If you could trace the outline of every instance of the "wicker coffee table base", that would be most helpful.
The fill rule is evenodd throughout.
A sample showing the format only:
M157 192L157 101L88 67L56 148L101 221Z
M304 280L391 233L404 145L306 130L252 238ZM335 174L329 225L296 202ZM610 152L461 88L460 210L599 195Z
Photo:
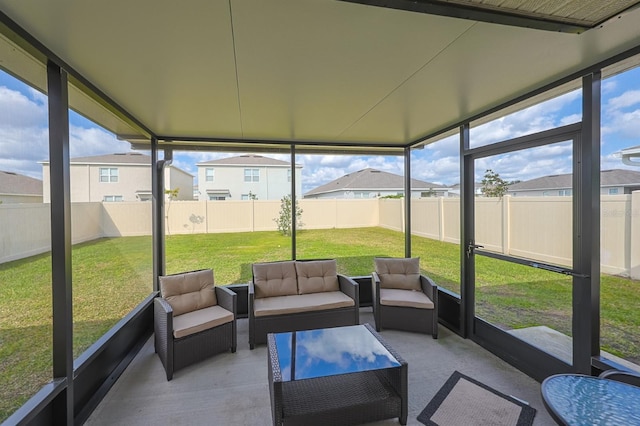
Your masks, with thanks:
M407 363L387 345L373 329L367 325L368 330L402 363L400 367L292 381L282 381L273 336L269 334L268 345L269 350L268 363L269 381L273 421L273 425L354 425L379 420L397 417L404 426L407 421Z

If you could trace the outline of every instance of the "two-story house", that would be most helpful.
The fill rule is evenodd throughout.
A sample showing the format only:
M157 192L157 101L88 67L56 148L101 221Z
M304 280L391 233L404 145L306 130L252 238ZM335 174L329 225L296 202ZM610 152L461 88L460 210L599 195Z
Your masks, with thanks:
M197 163L199 200L247 200L251 199L266 200L275 200L291 193L291 164L288 162L253 154L247 154ZM301 195L302 187L302 165L295 164L295 175L296 193Z
M151 201L151 156L136 152L128 152L94 156L70 158L70 185L72 202L104 202L127 201ZM170 164L164 169L165 188L173 190L178 189L176 199L188 200L193 199L193 175ZM45 203L50 202L49 179L49 161L43 161L43 198Z
M304 198L374 198L388 196L404 195L404 176L369 168L347 174L333 181L315 188L304 194ZM411 179L411 198L417 198L448 196L448 188L442 185L419 180L415 179Z

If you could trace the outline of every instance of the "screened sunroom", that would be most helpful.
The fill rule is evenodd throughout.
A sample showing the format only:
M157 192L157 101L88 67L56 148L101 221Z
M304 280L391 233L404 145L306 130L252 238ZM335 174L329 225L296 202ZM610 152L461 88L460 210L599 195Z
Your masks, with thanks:
M213 382L211 389L203 389L206 376L196 365L175 382L180 393L207 391L237 395L236 413L242 409L242 381L261 374L266 364L265 348L250 351L246 342L247 282L251 281L251 263L265 261L336 258L339 270L359 282L361 321L371 321L371 270L374 256L420 257L422 270L439 284L439 321L446 340L426 340L422 335L388 334L392 343L406 350L418 366L421 352L434 350L435 363L455 369L458 362L491 375L505 368L515 368L496 380L516 387L528 382L527 395L537 399L538 383L553 373L574 372L590 375L610 368L632 368L639 363L640 193L601 195L601 172L610 167L609 134L634 119L634 68L640 63L640 11L636 1L0 1L0 167L12 173L34 166L47 173L41 177L47 203L3 203L0 206L0 301L3 386L12 400L1 408L6 424L100 424L100 417L125 406L113 394L138 381L137 402L169 391L161 373L158 382L147 382L139 377L160 364L153 352L153 301L158 294L158 276L201 268L213 268L217 285L226 285L238 296L239 336L237 353L211 359L206 367L249 372L232 382ZM286 178L288 198L302 206L302 223L291 220L291 234L276 238L274 223L281 201L235 193L224 184L209 191L214 198L199 201L174 199L167 184L170 168L186 168L183 157L205 162L209 154L274 156L291 166ZM411 194L413 178L427 176L439 182L434 163L421 160L427 151L447 158L458 188L450 196L381 198L374 195L361 200L305 200L301 191L317 178L296 165L365 161L362 168L391 161L405 180L398 193ZM149 187L139 188L137 201L120 200L115 192L100 193L100 201L78 200L82 185L73 176L78 159L88 157L90 142L82 136L82 123L89 123L112 135L105 144L139 153ZM477 183L487 169L519 180L558 173L557 168L536 162L542 151L564 159L571 186L549 197L489 197L477 193ZM521 121L536 122L526 132L482 132L504 118L519 113ZM124 179L125 168L96 163L99 171L87 178L109 183ZM227 424L270 422L268 406L248 410L243 417L226 417ZM561 121L539 120L558 98L573 107ZM516 156L538 169L536 176L523 166L513 171ZM622 83L631 89L612 100L609 90ZM245 391L260 392L266 389L266 376ZM416 370L410 390L426 380ZM205 410L193 419L196 423L216 414ZM611 111L623 111L620 120L609 121ZM631 127L628 146L637 145ZM105 424L127 418L103 417ZM463 358L446 358L450 350Z

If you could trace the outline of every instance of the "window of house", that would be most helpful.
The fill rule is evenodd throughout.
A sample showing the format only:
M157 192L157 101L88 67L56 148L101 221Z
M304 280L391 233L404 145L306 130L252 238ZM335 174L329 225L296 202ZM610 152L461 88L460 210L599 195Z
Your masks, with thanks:
M205 171L205 180L208 182L213 182L214 180L214 169L212 168L206 168Z
M287 169L287 181L290 182L291 182L291 177L292 179L291 173L291 169Z
M215 195L211 194L210 196L209 194L209 200L212 201L217 201L215 200L221 201L226 200L226 198L225 196Z
M244 169L244 181L247 182L259 182L259 169Z
M619 188L609 188L608 193L610 195L615 195L619 194Z
M249 199L249 194L241 194L241 200L249 200L250 198Z
M551 195L550 191L543 191L542 195L545 196L549 196Z
M103 202L119 202L123 201L123 196L121 195L107 195L103 197Z
M572 190L560 190L559 193L560 196L571 196L572 194Z
M100 168L99 171L100 177L100 182L118 182L118 168Z

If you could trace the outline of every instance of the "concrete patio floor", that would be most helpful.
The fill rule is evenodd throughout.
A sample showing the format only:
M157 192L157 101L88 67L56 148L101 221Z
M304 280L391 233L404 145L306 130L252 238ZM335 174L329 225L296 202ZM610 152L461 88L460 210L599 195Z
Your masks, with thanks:
M168 382L158 356L154 353L153 338L150 338L85 424L97 426L102 425L272 425L267 374L267 350L265 345L259 345L253 351L248 348L248 319L239 319L238 324L238 352L221 354L176 372L172 381ZM441 325L439 339L434 340L429 336L399 331L383 330L381 334L408 362L409 413L408 425L420 425L416 418L426 405L455 370L482 382L501 392L526 401L537 410L534 425L555 425L542 404L539 383L469 340L463 339ZM371 308L361 308L361 323L374 323ZM398 425L397 418L371 424L380 425Z

